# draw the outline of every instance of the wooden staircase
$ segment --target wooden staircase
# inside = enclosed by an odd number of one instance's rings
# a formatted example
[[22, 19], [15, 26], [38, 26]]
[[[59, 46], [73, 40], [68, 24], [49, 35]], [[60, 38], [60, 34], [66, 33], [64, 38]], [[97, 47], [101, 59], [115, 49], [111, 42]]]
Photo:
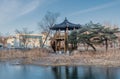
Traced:
[[51, 41], [51, 45], [54, 51], [58, 51], [66, 49], [65, 48], [64, 42], [65, 40], [65, 35], [60, 33], [61, 32], [56, 32], [53, 37]]

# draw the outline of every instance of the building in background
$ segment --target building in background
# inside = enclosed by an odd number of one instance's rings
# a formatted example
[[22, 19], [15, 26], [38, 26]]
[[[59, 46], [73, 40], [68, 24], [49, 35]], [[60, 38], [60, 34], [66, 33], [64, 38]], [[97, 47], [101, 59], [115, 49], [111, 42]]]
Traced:
[[38, 34], [17, 34], [16, 37], [16, 42], [19, 42], [19, 47], [28, 48], [32, 48], [41, 47], [42, 41], [42, 35]]
[[[8, 38], [7, 43], [7, 47], [10, 48], [40, 48], [45, 40], [46, 36], [46, 34], [44, 33], [40, 34], [17, 34], [14, 36]], [[45, 45], [46, 46], [50, 46], [50, 40], [46, 40]]]
[[16, 39], [17, 38], [13, 36], [9, 36], [6, 43], [7, 43], [6, 46], [8, 48], [12, 48], [16, 47], [14, 43]]

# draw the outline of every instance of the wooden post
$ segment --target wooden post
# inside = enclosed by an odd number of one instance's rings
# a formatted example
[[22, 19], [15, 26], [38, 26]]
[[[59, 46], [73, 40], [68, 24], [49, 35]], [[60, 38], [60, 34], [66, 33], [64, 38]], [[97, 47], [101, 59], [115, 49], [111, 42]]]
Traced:
[[60, 52], [60, 38], [61, 40], [60, 35], [60, 30], [59, 28], [58, 37], [58, 42], [59, 46], [57, 47], [59, 47], [58, 49]]
[[68, 26], [66, 29], [66, 51], [68, 51]]
[[61, 48], [61, 39], [60, 28], [59, 30], [59, 52]]
[[64, 52], [66, 52], [66, 31], [65, 29], [64, 40]]
[[64, 47], [64, 51], [65, 53], [68, 49], [68, 43], [67, 42], [68, 36], [67, 32], [68, 34], [68, 26], [65, 31], [65, 35], [64, 42], [65, 46]]
[[57, 39], [56, 41], [57, 37], [57, 32], [56, 30], [55, 39], [55, 51], [57, 51]]

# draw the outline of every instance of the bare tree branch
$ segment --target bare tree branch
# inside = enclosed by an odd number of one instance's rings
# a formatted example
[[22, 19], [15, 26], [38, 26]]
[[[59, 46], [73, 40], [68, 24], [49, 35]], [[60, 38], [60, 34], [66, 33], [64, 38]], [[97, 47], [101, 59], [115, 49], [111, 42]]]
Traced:
[[46, 32], [47, 34], [47, 35], [43, 43], [42, 47], [43, 47], [47, 39], [52, 32], [51, 33], [49, 28], [54, 26], [54, 24], [55, 24], [58, 17], [59, 17], [59, 13], [57, 13], [47, 12], [40, 23], [39, 24], [39, 30], [42, 32]]

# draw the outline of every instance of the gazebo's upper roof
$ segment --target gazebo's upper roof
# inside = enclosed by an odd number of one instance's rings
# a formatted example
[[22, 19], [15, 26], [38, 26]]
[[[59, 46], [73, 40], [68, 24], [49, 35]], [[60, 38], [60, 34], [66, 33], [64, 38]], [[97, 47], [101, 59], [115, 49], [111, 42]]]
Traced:
[[67, 27], [68, 29], [69, 30], [78, 29], [82, 26], [79, 24], [74, 24], [68, 21], [66, 17], [65, 20], [61, 23], [60, 24], [56, 24], [52, 27], [49, 29], [54, 30], [66, 30]]

